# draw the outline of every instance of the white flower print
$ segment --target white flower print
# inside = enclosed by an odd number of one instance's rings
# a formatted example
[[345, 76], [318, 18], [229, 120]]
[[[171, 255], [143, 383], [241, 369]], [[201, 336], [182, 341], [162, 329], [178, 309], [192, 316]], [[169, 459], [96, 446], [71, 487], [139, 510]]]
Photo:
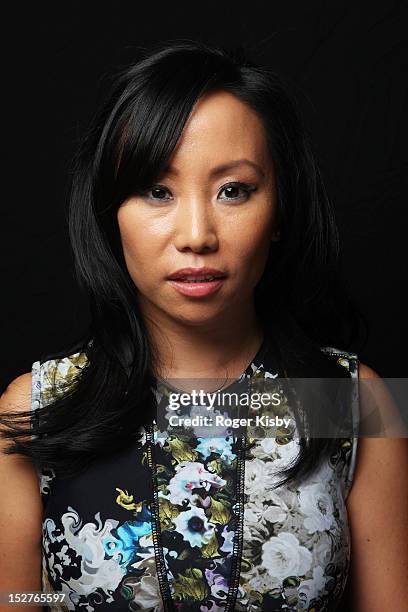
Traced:
[[265, 492], [265, 488], [272, 486], [274, 483], [274, 474], [271, 462], [264, 462], [259, 459], [255, 458], [248, 463], [245, 473], [245, 492], [252, 497], [263, 496]]
[[103, 544], [104, 538], [111, 536], [111, 530], [118, 526], [118, 521], [109, 519], [102, 523], [99, 511], [95, 517], [98, 524], [88, 523], [81, 528], [81, 520], [78, 513], [70, 507], [70, 511], [63, 514], [61, 520], [63, 527], [63, 535], [55, 537], [54, 533], [56, 526], [53, 520], [47, 520], [44, 527], [44, 550], [51, 560], [50, 543], [63, 539], [68, 543], [62, 547], [60, 552], [55, 554], [50, 562], [53, 578], [56, 579], [56, 569], [60, 574], [64, 563], [69, 565], [73, 562], [66, 554], [68, 546], [79, 555], [81, 566], [81, 575], [79, 579], [71, 578], [63, 584], [63, 592], [67, 593], [66, 602], [69, 609], [74, 609], [71, 597], [75, 597], [79, 594], [87, 596], [100, 587], [108, 597], [109, 602], [110, 592], [115, 590], [123, 578], [125, 570], [114, 558], [105, 559], [105, 552]]
[[223, 534], [221, 534], [224, 539], [224, 543], [223, 544], [220, 548], [221, 551], [226, 552], [231, 552], [233, 549], [234, 530], [228, 531], [226, 526], [225, 525], [222, 533]]
[[182, 535], [184, 540], [188, 541], [190, 545], [200, 547], [209, 542], [214, 532], [215, 526], [209, 522], [202, 508], [192, 507], [190, 510], [182, 511], [178, 516], [173, 519], [177, 531]]
[[173, 504], [183, 505], [184, 500], [194, 500], [195, 496], [192, 492], [194, 488], [204, 487], [208, 491], [213, 486], [217, 488], [225, 486], [226, 481], [217, 474], [207, 471], [201, 462], [185, 461], [181, 461], [176, 467], [176, 474], [171, 478], [167, 487], [169, 492], [168, 496], [160, 490], [159, 496], [166, 498]]
[[207, 459], [210, 455], [213, 452], [219, 455], [222, 460], [226, 461], [229, 465], [236, 456], [232, 451], [232, 438], [231, 436], [227, 438], [216, 437], [204, 438], [199, 437], [197, 439], [199, 443], [196, 447], [196, 450], [202, 455], [204, 459]]
[[280, 585], [280, 580], [274, 580], [266, 570], [258, 566], [248, 573], [248, 583], [252, 589], [260, 593], [266, 593], [271, 590], [271, 589]]
[[311, 600], [321, 595], [322, 591], [324, 591], [326, 586], [326, 577], [325, 579], [323, 568], [319, 566], [313, 568], [313, 578], [306, 580], [302, 581], [299, 588], [299, 598], [302, 602], [304, 606], [308, 609]]
[[285, 444], [278, 444], [275, 437], [270, 436], [257, 440], [256, 446], [251, 451], [253, 456], [262, 459], [270, 459], [272, 464], [270, 469], [277, 472], [288, 467], [291, 463], [295, 461], [299, 451], [299, 441], [297, 437]]
[[264, 543], [262, 547], [262, 564], [270, 575], [275, 580], [281, 581], [290, 576], [298, 576], [306, 574], [311, 567], [312, 559], [312, 555], [308, 549], [301, 545], [297, 537], [290, 533], [282, 532], [274, 536]]
[[319, 531], [329, 530], [335, 521], [333, 513], [334, 509], [333, 498], [320, 484], [313, 484], [305, 487], [300, 491], [299, 496], [301, 510], [305, 516], [304, 525], [310, 534]]
[[313, 544], [311, 548], [313, 556], [313, 566], [317, 566], [326, 567], [327, 564], [330, 563], [330, 552], [332, 544], [332, 539], [328, 533], [324, 531], [320, 532], [315, 532], [313, 539]]

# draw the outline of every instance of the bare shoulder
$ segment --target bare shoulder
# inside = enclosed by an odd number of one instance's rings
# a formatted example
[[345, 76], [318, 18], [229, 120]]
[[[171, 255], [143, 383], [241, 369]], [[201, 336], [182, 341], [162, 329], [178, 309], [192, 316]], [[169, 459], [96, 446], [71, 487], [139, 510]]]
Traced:
[[[405, 519], [408, 512], [408, 443], [407, 434], [391, 394], [377, 372], [367, 365], [359, 363], [360, 414], [361, 428], [357, 448], [356, 467], [352, 486], [346, 502], [350, 525], [352, 541], [351, 577], [353, 585], [353, 609], [357, 612], [375, 611], [389, 608], [402, 609], [408, 595], [406, 577], [408, 570], [408, 524]], [[378, 587], [373, 589], [373, 583]]]
[[25, 411], [30, 409], [31, 403], [31, 396], [32, 376], [31, 371], [20, 375], [10, 382], [0, 397], [0, 413], [11, 411]]
[[360, 362], [359, 363], [359, 374], [360, 378], [366, 379], [375, 378], [380, 378], [379, 374], [377, 372], [367, 365]]
[[361, 425], [360, 434], [362, 438], [368, 437], [375, 438], [397, 438], [401, 437], [406, 438], [408, 434], [406, 427], [401, 417], [400, 411], [394, 400], [386, 381], [382, 379], [376, 371], [367, 365], [359, 362], [359, 385], [360, 407], [360, 421]]
[[[37, 477], [31, 464], [27, 460], [25, 456], [18, 454], [7, 454], [1, 451], [10, 446], [11, 440], [1, 435], [11, 429], [5, 424], [9, 422], [9, 414], [18, 413], [29, 412], [31, 408], [31, 373], [25, 373], [12, 380], [0, 397], [0, 478], [2, 478], [1, 487], [6, 481], [8, 486], [14, 486], [15, 477], [20, 475], [26, 478], [27, 474], [34, 481]], [[27, 426], [27, 421], [23, 422], [24, 426]]]
[[399, 410], [386, 384], [376, 371], [365, 364], [359, 363], [359, 397], [360, 425], [357, 449], [357, 458], [355, 474], [351, 491], [348, 497], [348, 505], [353, 505], [355, 499], [364, 491], [375, 486], [375, 490], [385, 489], [399, 482], [404, 486], [408, 486], [408, 446], [407, 431], [401, 418]]
[[[30, 371], [19, 376], [10, 382], [0, 397], [0, 434], [8, 429], [4, 424], [3, 419], [8, 413], [23, 412], [29, 411], [31, 407], [31, 392], [32, 376]], [[9, 470], [10, 463], [15, 464], [19, 459], [15, 456], [4, 456], [2, 451], [10, 444], [9, 440], [0, 435], [0, 454], [2, 465], [7, 465]], [[1, 465], [0, 467], [0, 475], [1, 473]]]
[[[353, 485], [347, 502], [351, 504], [354, 497], [358, 495], [360, 489], [366, 486], [370, 486], [377, 480], [376, 487], [385, 486], [384, 478], [389, 477], [392, 484], [401, 478], [408, 485], [408, 468], [403, 474], [403, 466], [408, 466], [408, 433], [401, 417], [399, 410], [387, 385], [375, 370], [363, 363], [359, 363], [359, 399], [360, 423], [356, 469]], [[379, 479], [381, 475], [385, 477]]]
[[[10, 454], [3, 452], [5, 448], [10, 446], [11, 440], [0, 435], [0, 500], [0, 538], [3, 542], [0, 560], [0, 590], [41, 590], [41, 548], [42, 526], [42, 502], [37, 472], [31, 460], [24, 456], [16, 453]], [[4, 423], [7, 413], [18, 413], [30, 410], [31, 400], [31, 373], [25, 373], [12, 380], [0, 397], [0, 434], [9, 430]], [[8, 537], [11, 532], [13, 538]]]

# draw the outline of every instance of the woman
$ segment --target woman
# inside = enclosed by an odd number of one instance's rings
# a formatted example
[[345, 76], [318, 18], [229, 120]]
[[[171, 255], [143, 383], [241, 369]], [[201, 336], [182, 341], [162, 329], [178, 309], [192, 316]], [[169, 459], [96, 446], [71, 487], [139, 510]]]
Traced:
[[[93, 321], [88, 337], [76, 346], [33, 363], [32, 371], [13, 380], [1, 398], [3, 423], [13, 423], [11, 411], [30, 419], [28, 427], [2, 432], [15, 442], [11, 452], [1, 454], [2, 485], [2, 553], [1, 590], [61, 592], [65, 598], [54, 609], [189, 610], [320, 610], [351, 609], [360, 612], [404, 608], [406, 597], [406, 526], [408, 455], [404, 439], [336, 438], [302, 437], [294, 429], [259, 439], [229, 431], [217, 436], [197, 428], [158, 428], [157, 421], [168, 414], [169, 392], [186, 389], [185, 380], [218, 379], [209, 389], [230, 390], [229, 381], [260, 382], [278, 377], [378, 378], [376, 373], [343, 347], [350, 307], [343, 304], [334, 282], [337, 240], [333, 219], [317, 167], [296, 110], [279, 77], [223, 51], [192, 42], [176, 41], [147, 56], [121, 73], [84, 140], [76, 161], [70, 204], [70, 233], [79, 281], [89, 295]], [[341, 600], [350, 569], [351, 600]], [[358, 418], [365, 408], [354, 401], [347, 408]], [[380, 403], [384, 418], [393, 409], [389, 399]]]

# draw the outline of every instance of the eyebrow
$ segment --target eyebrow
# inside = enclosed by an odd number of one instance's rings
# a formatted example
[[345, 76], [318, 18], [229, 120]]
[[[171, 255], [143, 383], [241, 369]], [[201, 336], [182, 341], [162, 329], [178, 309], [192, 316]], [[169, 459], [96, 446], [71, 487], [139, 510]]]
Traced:
[[[228, 171], [244, 165], [248, 165], [255, 169], [263, 178], [264, 174], [263, 169], [256, 163], [250, 160], [243, 158], [222, 164], [211, 169], [210, 176], [214, 178], [219, 176], [223, 174]], [[164, 171], [164, 174], [169, 174], [178, 175], [179, 171], [175, 168], [171, 166], [167, 166]]]

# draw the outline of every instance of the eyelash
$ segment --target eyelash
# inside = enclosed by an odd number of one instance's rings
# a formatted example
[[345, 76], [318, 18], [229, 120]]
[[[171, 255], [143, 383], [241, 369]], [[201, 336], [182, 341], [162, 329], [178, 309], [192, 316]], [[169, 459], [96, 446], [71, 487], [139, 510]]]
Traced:
[[[256, 191], [257, 187], [254, 185], [236, 181], [235, 182], [231, 182], [224, 185], [220, 188], [220, 192], [230, 187], [237, 187], [245, 192], [245, 196], [249, 197], [252, 192]], [[169, 191], [165, 186], [159, 185], [154, 185], [145, 191], [140, 194], [150, 200], [167, 202], [169, 200], [162, 198], [152, 198], [146, 195], [150, 191], [154, 189], [160, 189], [165, 191]], [[242, 197], [235, 198], [220, 198], [224, 201], [233, 201], [242, 200]]]

